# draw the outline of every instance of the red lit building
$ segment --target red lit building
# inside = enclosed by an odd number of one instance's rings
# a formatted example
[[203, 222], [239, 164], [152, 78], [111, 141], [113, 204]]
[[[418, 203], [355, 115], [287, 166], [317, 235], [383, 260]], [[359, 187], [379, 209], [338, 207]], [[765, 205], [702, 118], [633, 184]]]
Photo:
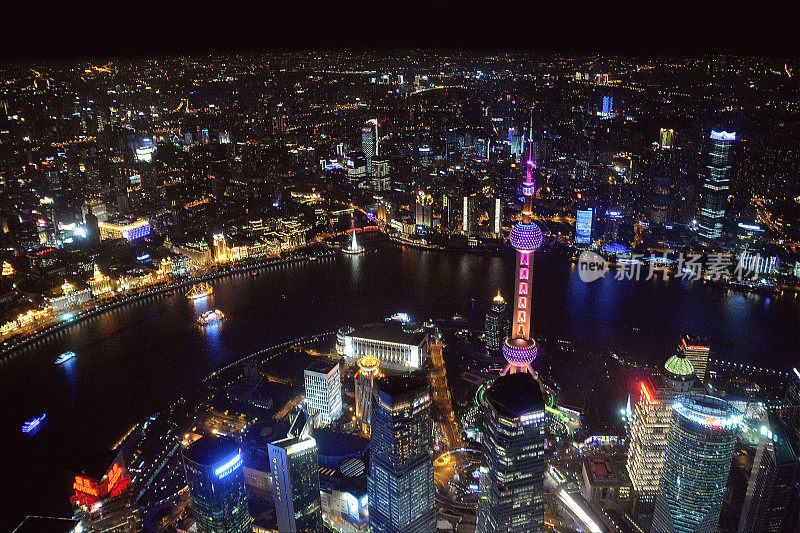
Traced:
[[121, 452], [116, 450], [101, 452], [82, 459], [77, 467], [72, 469], [74, 495], [69, 499], [73, 505], [74, 514], [83, 527], [83, 532], [105, 532], [122, 533], [135, 532], [140, 529], [139, 512], [134, 500], [131, 487], [131, 479], [127, 474]]

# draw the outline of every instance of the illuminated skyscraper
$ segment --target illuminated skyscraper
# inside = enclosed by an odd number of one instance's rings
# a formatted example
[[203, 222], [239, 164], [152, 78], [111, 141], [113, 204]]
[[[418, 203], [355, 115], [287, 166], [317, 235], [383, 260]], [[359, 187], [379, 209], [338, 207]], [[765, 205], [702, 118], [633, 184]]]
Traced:
[[797, 515], [798, 483], [800, 483], [800, 452], [795, 432], [776, 414], [769, 411], [762, 422], [759, 441], [749, 481], [739, 524], [738, 533], [780, 533], [786, 531], [799, 520]]
[[508, 336], [509, 324], [510, 318], [507, 304], [498, 290], [497, 295], [493, 298], [491, 307], [485, 318], [485, 343], [486, 347], [489, 352], [499, 352], [502, 348], [504, 339]]
[[691, 394], [677, 397], [673, 403], [673, 414], [669, 434], [664, 466], [655, 503], [654, 516], [651, 533], [714, 533], [718, 528], [723, 498], [731, 464], [733, 449], [743, 423], [743, 415], [726, 401], [707, 395]]
[[671, 149], [673, 146], [674, 129], [660, 128], [659, 141], [659, 149]]
[[635, 509], [636, 514], [649, 514], [659, 487], [667, 446], [667, 440], [672, 417], [672, 405], [676, 396], [693, 392], [700, 392], [692, 364], [681, 352], [667, 359], [661, 376], [652, 380], [645, 380], [639, 383], [640, 398], [634, 407], [630, 429], [630, 445], [628, 454], [627, 469], [633, 486]]
[[69, 499], [73, 505], [74, 515], [79, 522], [82, 531], [88, 533], [136, 533], [140, 528], [140, 516], [131, 485], [131, 479], [127, 474], [121, 451], [114, 450], [93, 455], [73, 469], [74, 477], [73, 485], [74, 495]]
[[246, 497], [241, 450], [237, 442], [229, 437], [215, 436], [204, 436], [191, 444], [183, 452], [183, 459], [192, 507], [199, 533], [245, 533], [251, 530], [251, 520]]
[[508, 363], [503, 373], [525, 371], [533, 373], [531, 366], [537, 355], [537, 346], [530, 333], [532, 287], [531, 282], [532, 262], [533, 252], [541, 246], [543, 238], [540, 228], [531, 220], [532, 210], [532, 200], [535, 190], [532, 173], [533, 174], [534, 163], [530, 158], [527, 162], [526, 180], [523, 184], [523, 192], [525, 199], [522, 213], [524, 218], [512, 228], [510, 234], [510, 243], [517, 251], [515, 292], [514, 307], [512, 311], [512, 333], [503, 344], [503, 353]]
[[418, 191], [416, 196], [415, 211], [415, 224], [418, 226], [431, 227], [433, 223], [433, 219], [432, 215], [433, 209], [432, 205], [433, 203], [433, 197], [423, 191]]
[[376, 381], [373, 396], [372, 429], [370, 449], [370, 472], [368, 479], [369, 522], [373, 533], [432, 533], [436, 532], [435, 494], [432, 453], [432, 434], [431, 401], [427, 379], [420, 371], [404, 376], [386, 376]]
[[306, 404], [318, 414], [318, 426], [325, 426], [338, 419], [342, 412], [342, 396], [340, 372], [338, 363], [334, 363], [321, 359], [314, 362], [304, 371]]
[[377, 119], [370, 119], [362, 130], [362, 150], [366, 159], [367, 173], [371, 175], [373, 170], [373, 164], [372, 160], [374, 156], [378, 156], [379, 145], [378, 134], [378, 124]]
[[480, 475], [480, 493], [476, 531], [480, 533], [541, 532], [544, 526], [543, 495], [545, 420], [544, 400], [539, 385], [530, 373], [519, 372], [498, 377], [486, 394]]
[[699, 221], [699, 235], [704, 241], [709, 242], [719, 238], [721, 234], [726, 207], [727, 199], [730, 189], [730, 153], [736, 138], [736, 132], [712, 131], [710, 135], [711, 145], [709, 152], [709, 162], [707, 166], [707, 173], [704, 181], [702, 194], [703, 199]]
[[465, 234], [472, 232], [475, 225], [476, 211], [476, 194], [465, 196], [463, 196], [462, 207], [462, 233]]
[[575, 235], [574, 242], [576, 244], [589, 244], [591, 241], [593, 217], [593, 208], [589, 208], [585, 209], [578, 209], [576, 215]]
[[278, 526], [280, 533], [316, 533], [322, 530], [322, 524], [317, 443], [308, 433], [307, 429], [293, 431], [304, 414], [300, 413], [290, 429], [290, 436], [268, 444], [269, 460], [272, 471], [273, 490]]
[[500, 197], [495, 197], [491, 199], [490, 222], [490, 226], [491, 232], [494, 238], [499, 238], [501, 233], [502, 221], [502, 205]]
[[710, 347], [707, 340], [697, 336], [689, 335], [685, 335], [681, 340], [679, 348], [680, 352], [690, 361], [700, 382], [705, 383], [707, 374], [707, 369], [710, 356]]
[[359, 369], [355, 376], [355, 404], [356, 418], [361, 423], [362, 431], [369, 436], [371, 431], [372, 400], [374, 381], [380, 377], [380, 362], [376, 357], [370, 356], [365, 356], [356, 361]]

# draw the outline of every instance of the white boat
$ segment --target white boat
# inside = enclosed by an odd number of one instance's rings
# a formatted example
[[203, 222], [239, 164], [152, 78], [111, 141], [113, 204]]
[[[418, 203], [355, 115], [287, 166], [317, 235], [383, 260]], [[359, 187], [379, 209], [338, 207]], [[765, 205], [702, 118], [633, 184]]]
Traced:
[[198, 323], [201, 325], [206, 325], [223, 320], [225, 317], [224, 313], [217, 309], [204, 312], [198, 319]]
[[76, 353], [72, 351], [68, 351], [63, 353], [55, 360], [55, 365], [59, 365], [68, 361], [76, 357]]
[[27, 434], [32, 432], [39, 428], [39, 427], [46, 417], [46, 413], [43, 413], [41, 416], [32, 418], [25, 422], [22, 426], [22, 431]]

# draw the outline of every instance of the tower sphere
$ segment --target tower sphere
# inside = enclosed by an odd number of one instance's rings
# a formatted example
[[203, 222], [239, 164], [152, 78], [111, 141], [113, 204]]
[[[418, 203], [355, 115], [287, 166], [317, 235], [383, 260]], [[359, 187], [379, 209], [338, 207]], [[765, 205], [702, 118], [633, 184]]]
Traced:
[[538, 351], [536, 343], [532, 341], [528, 341], [524, 339], [516, 339], [508, 337], [505, 341], [503, 347], [503, 354], [506, 360], [513, 365], [522, 366], [532, 363], [536, 359]]
[[512, 227], [510, 234], [510, 244], [516, 249], [520, 251], [534, 251], [541, 246], [543, 239], [543, 235], [541, 229], [534, 223], [519, 222]]

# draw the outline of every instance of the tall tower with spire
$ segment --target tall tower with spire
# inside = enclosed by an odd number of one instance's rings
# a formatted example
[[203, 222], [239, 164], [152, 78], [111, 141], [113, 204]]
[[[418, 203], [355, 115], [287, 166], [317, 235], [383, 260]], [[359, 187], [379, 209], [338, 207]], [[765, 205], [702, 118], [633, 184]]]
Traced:
[[503, 354], [508, 363], [503, 373], [529, 372], [535, 374], [530, 365], [535, 360], [537, 353], [537, 346], [530, 333], [532, 287], [531, 280], [533, 252], [541, 246], [543, 238], [542, 230], [532, 221], [532, 201], [535, 190], [535, 184], [533, 180], [533, 170], [535, 166], [530, 153], [526, 166], [526, 180], [523, 185], [524, 202], [521, 221], [514, 225], [510, 233], [510, 243], [517, 251], [515, 293], [512, 314], [512, 334], [504, 341]]

